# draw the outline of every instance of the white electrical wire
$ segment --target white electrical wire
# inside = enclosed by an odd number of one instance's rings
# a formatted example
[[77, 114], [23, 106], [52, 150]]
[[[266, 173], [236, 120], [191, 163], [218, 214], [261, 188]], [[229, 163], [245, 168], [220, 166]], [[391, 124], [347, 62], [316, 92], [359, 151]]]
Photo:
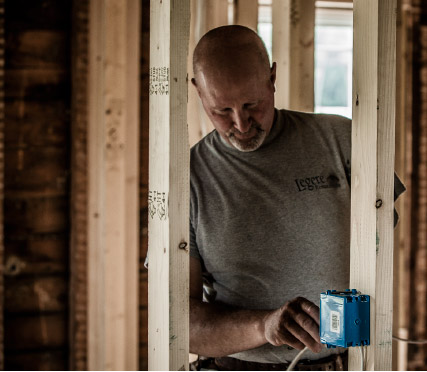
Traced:
[[287, 369], [287, 371], [292, 371], [293, 369], [299, 361], [304, 353], [308, 350], [308, 347], [306, 347], [298, 353], [293, 360]]

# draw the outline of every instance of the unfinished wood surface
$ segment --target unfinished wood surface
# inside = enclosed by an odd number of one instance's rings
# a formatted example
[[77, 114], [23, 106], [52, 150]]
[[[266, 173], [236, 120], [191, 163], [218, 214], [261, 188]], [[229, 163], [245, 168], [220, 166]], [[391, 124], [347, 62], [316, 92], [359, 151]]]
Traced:
[[51, 350], [43, 352], [33, 352], [23, 351], [18, 354], [10, 355], [8, 358], [8, 365], [10, 366], [10, 370], [15, 371], [22, 371], [26, 370], [28, 365], [38, 366], [39, 370], [48, 371], [60, 371], [64, 369], [64, 365], [63, 361], [67, 359], [67, 354], [68, 354], [66, 350]]
[[314, 38], [315, 16], [315, 0], [273, 0], [273, 13], [272, 22], [273, 26], [272, 45], [272, 58], [277, 64], [277, 71], [275, 104], [277, 108], [285, 108], [293, 110], [310, 112], [314, 112]]
[[[353, 105], [351, 203], [351, 226], [350, 287], [360, 291], [371, 296], [371, 335], [367, 366], [367, 370], [392, 370], [392, 326], [393, 304], [393, 190], [395, 123], [395, 62], [396, 0], [354, 0], [354, 50]], [[360, 362], [358, 351], [350, 348], [349, 370], [359, 370]]]
[[189, 36], [190, 1], [164, 0], [151, 2], [150, 39], [150, 90], [149, 187], [149, 327], [149, 370], [188, 370], [189, 336], [189, 151], [186, 116], [187, 110], [187, 56]]
[[140, 116], [141, 120], [140, 129], [140, 143], [139, 147], [140, 165], [140, 190], [139, 194], [140, 216], [140, 248], [139, 305], [139, 370], [143, 371], [148, 370], [148, 272], [144, 265], [148, 250], [148, 182], [149, 174], [148, 170], [149, 154], [149, 78], [150, 22], [150, 0], [142, 0], [141, 5], [141, 84], [140, 88], [141, 94], [141, 103]]
[[[400, 217], [395, 232], [394, 240], [395, 244], [394, 283], [394, 295], [393, 334], [404, 339], [409, 339], [410, 311], [411, 307], [410, 298], [410, 275], [411, 227], [411, 191], [412, 157], [412, 73], [413, 53], [412, 44], [413, 25], [411, 5], [408, 0], [398, 0], [397, 24], [396, 83], [396, 144], [395, 169], [405, 186], [407, 191], [398, 199], [395, 205]], [[408, 343], [399, 341], [393, 341], [393, 370], [408, 370]]]
[[[30, 353], [34, 356], [34, 361], [24, 358], [20, 361], [20, 369], [27, 370], [52, 369], [56, 368], [67, 369], [68, 355], [61, 353], [52, 365], [48, 358], [41, 366], [41, 355], [47, 355], [53, 348], [65, 350], [69, 348], [68, 328], [69, 240], [70, 233], [69, 226], [70, 122], [69, 118], [71, 81], [70, 68], [71, 0], [62, 1], [60, 7], [52, 0], [35, 0], [30, 3], [17, 0], [4, 2], [5, 8], [5, 96], [7, 108], [4, 112], [4, 139], [6, 163], [4, 169], [4, 224], [5, 258], [4, 262], [5, 290], [7, 301], [4, 322], [5, 370], [15, 369], [14, 363], [22, 355]], [[13, 296], [18, 292], [28, 293], [25, 301]], [[59, 337], [53, 334], [56, 328]]]
[[202, 138], [204, 134], [202, 130], [201, 121], [202, 120], [201, 115], [203, 110], [196, 89], [191, 85], [191, 80], [194, 76], [193, 71], [193, 55], [194, 49], [201, 37], [201, 20], [198, 18], [202, 15], [198, 12], [200, 5], [200, 0], [190, 0], [190, 11], [191, 15], [190, 20], [189, 45], [189, 51], [187, 61], [187, 70], [189, 75], [188, 84], [188, 97], [187, 114], [188, 128], [189, 142], [190, 146], [194, 145]]
[[203, 137], [214, 129], [212, 124], [206, 114], [201, 103], [196, 90], [191, 83], [191, 79], [193, 76], [192, 59], [194, 49], [200, 39], [205, 33], [214, 28], [226, 25], [228, 24], [228, 4], [227, 0], [191, 0], [191, 17], [189, 43], [189, 50], [187, 66], [189, 76], [188, 85], [188, 99], [187, 114], [188, 120], [189, 142], [191, 146], [198, 142]]
[[73, 2], [72, 17], [72, 59], [71, 63], [72, 83], [71, 112], [71, 203], [70, 266], [70, 347], [69, 366], [71, 370], [87, 370], [87, 330], [88, 313], [87, 298], [88, 277], [87, 272], [88, 244], [88, 156], [87, 152], [88, 122], [87, 118], [88, 102], [88, 86], [87, 82], [88, 74], [88, 40], [89, 0], [77, 0]]
[[[228, 0], [199, 0], [201, 7], [200, 6], [201, 13], [201, 17], [205, 17], [204, 21], [199, 17], [200, 21], [205, 23], [206, 27], [206, 32], [211, 29], [219, 26], [228, 24]], [[202, 34], [200, 37], [204, 35]]]
[[258, 21], [258, 0], [235, 0], [235, 22], [236, 24], [245, 26], [257, 31]]
[[4, 281], [4, 252], [5, 254], [4, 245], [4, 229], [3, 231], [4, 221], [3, 205], [4, 197], [4, 128], [5, 120], [4, 89], [5, 44], [5, 33], [4, 24], [5, 18], [4, 0], [0, 0], [0, 370], [4, 370], [4, 298], [5, 294]]
[[[412, 181], [412, 223], [411, 286], [411, 294], [412, 304], [411, 309], [410, 338], [416, 340], [423, 340], [427, 339], [427, 248], [427, 119], [427, 26], [424, 21], [427, 13], [427, 4], [423, 1], [418, 2], [417, 29], [414, 35], [414, 98], [414, 111], [413, 119], [413, 169], [414, 173]], [[427, 345], [410, 345], [409, 351], [410, 359], [408, 369], [422, 370], [426, 368], [427, 352]]]
[[139, 182], [138, 173], [139, 155], [138, 151], [139, 133], [139, 69], [140, 3], [135, 1], [97, 0], [90, 3], [89, 34], [89, 106], [88, 110], [89, 124], [88, 149], [89, 199], [88, 229], [89, 233], [88, 272], [88, 365], [90, 370], [136, 370], [138, 366], [138, 330], [139, 214], [138, 192]]
[[19, 352], [37, 351], [44, 350], [49, 351], [53, 349], [60, 350], [65, 350], [68, 344], [67, 333], [68, 335], [66, 318], [65, 314], [57, 313], [46, 313], [41, 315], [36, 322], [33, 315], [25, 313], [10, 317], [5, 325], [5, 337], [8, 341], [5, 349], [8, 354], [15, 355]]

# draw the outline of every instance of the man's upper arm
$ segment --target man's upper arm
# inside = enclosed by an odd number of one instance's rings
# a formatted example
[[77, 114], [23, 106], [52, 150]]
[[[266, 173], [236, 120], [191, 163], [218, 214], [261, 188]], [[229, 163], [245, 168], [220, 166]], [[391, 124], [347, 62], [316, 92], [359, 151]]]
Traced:
[[203, 288], [202, 269], [200, 260], [196, 258], [190, 256], [190, 297], [198, 300], [202, 301], [203, 297]]

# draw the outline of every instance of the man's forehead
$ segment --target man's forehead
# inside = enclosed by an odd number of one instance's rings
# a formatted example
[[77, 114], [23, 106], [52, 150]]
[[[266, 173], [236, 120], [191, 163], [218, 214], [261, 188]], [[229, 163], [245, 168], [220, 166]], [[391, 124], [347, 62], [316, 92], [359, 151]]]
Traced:
[[202, 94], [211, 101], [214, 106], [219, 109], [236, 102], [245, 103], [258, 101], [260, 98], [260, 90], [261, 84], [252, 76], [248, 76], [247, 78], [237, 79], [234, 77], [229, 78], [222, 76], [215, 79], [205, 79], [202, 90]]
[[229, 73], [234, 74], [240, 71], [249, 72], [254, 72], [258, 69], [266, 68], [260, 64], [259, 60], [254, 53], [238, 53], [231, 51], [227, 54], [221, 54], [208, 56], [200, 62], [199, 71], [212, 74], [212, 75], [224, 73]]

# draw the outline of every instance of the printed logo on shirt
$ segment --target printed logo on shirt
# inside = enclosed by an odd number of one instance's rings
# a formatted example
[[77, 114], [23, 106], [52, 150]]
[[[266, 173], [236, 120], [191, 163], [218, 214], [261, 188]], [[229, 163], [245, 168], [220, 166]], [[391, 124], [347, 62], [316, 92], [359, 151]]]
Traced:
[[320, 175], [321, 176], [307, 177], [308, 178], [295, 179], [296, 184], [299, 192], [306, 191], [313, 191], [322, 189], [335, 188], [339, 188], [341, 187], [340, 183], [339, 178], [334, 175], [330, 175], [327, 177]]

